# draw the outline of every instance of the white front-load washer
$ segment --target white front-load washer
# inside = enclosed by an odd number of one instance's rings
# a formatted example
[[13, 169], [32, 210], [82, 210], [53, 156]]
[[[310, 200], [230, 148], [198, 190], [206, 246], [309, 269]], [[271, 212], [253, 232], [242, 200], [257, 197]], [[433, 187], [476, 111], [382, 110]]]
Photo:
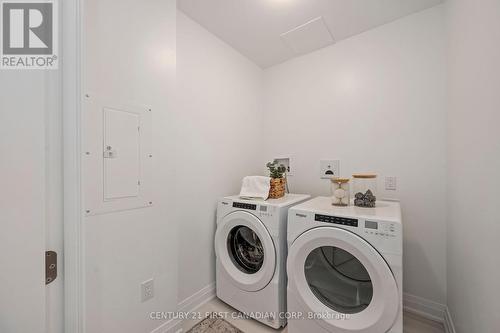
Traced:
[[288, 326], [288, 333], [402, 333], [402, 229], [400, 205], [396, 202], [378, 201], [376, 208], [342, 207], [332, 206], [330, 197], [318, 197], [289, 209], [288, 228], [288, 243], [289, 247], [287, 265], [288, 278], [287, 297], [289, 315]]
[[271, 327], [276, 328], [286, 325], [286, 274], [287, 234], [287, 225], [288, 209], [294, 205], [309, 199], [310, 195], [287, 194], [284, 198], [263, 200], [242, 200], [237, 196], [225, 197], [219, 201], [217, 212], [217, 229], [215, 237], [216, 267], [216, 293], [218, 298], [243, 313]]

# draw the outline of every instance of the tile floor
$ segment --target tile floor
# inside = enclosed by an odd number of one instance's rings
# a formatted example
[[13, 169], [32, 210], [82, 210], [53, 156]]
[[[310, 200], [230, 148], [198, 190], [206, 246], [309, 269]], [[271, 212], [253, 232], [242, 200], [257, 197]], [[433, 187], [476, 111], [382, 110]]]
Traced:
[[[444, 326], [440, 323], [425, 319], [411, 313], [405, 312], [404, 315], [404, 333], [444, 333]], [[236, 328], [247, 333], [286, 333], [288, 329], [275, 330], [254, 320], [247, 320], [226, 318], [227, 321]], [[217, 299], [214, 299], [200, 307], [196, 312], [207, 313], [216, 313], [233, 312], [235, 310], [224, 303]], [[201, 321], [201, 320], [192, 320], [184, 321], [182, 327], [184, 332], [188, 331]], [[211, 327], [204, 331], [200, 331], [200, 333], [220, 333], [221, 331]], [[222, 332], [231, 332], [231, 330], [222, 329]]]

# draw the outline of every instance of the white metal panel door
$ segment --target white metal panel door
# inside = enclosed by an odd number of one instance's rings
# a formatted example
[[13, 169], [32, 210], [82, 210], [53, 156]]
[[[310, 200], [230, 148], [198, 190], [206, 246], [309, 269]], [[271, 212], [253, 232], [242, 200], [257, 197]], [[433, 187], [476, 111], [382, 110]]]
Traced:
[[[366, 241], [353, 233], [339, 228], [329, 227], [318, 227], [305, 232], [292, 243], [289, 250], [287, 265], [289, 288], [296, 295], [304, 310], [321, 315], [314, 320], [329, 332], [348, 333], [380, 333], [387, 332], [395, 322], [399, 308], [399, 291], [395, 279], [389, 266], [378, 252]], [[338, 251], [338, 258], [330, 259], [333, 249]]]
[[90, 93], [85, 97], [83, 105], [84, 109], [82, 116], [82, 147], [84, 151], [82, 162], [82, 185], [84, 196], [83, 201], [85, 216], [89, 216], [123, 210], [151, 207], [154, 203], [152, 182], [153, 174], [152, 129], [152, 109], [148, 106], [105, 100], [97, 94]]
[[140, 135], [139, 131], [140, 119], [139, 114], [118, 110], [108, 108], [104, 108], [104, 199], [107, 200], [130, 197], [137, 197], [139, 193], [140, 167]]

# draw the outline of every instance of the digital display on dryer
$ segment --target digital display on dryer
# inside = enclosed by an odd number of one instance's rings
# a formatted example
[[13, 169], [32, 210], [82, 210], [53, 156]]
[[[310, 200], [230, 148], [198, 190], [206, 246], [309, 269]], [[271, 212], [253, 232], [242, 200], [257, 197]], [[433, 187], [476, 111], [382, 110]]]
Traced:
[[374, 221], [367, 221], [369, 220], [365, 221], [365, 228], [369, 229], [373, 229], [377, 230], [378, 228], [378, 222]]

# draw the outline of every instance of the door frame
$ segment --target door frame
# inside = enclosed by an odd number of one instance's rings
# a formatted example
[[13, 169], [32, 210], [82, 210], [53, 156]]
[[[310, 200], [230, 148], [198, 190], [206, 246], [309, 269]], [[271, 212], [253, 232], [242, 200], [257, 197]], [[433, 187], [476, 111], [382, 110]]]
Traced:
[[85, 295], [84, 272], [84, 242], [81, 182], [81, 116], [83, 92], [82, 88], [83, 84], [83, 8], [84, 0], [67, 0], [59, 2], [62, 12], [62, 73], [63, 141], [64, 197], [64, 328], [66, 332], [85, 333]]

